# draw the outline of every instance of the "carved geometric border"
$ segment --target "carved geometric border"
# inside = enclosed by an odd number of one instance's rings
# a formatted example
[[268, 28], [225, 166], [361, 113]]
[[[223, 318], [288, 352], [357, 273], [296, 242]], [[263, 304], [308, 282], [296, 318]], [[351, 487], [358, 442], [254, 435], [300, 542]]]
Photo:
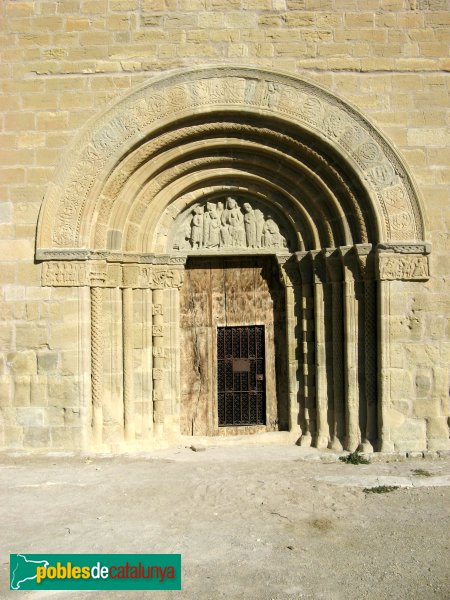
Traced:
[[118, 163], [131, 147], [137, 144], [162, 126], [186, 117], [213, 110], [253, 113], [271, 119], [275, 118], [298, 125], [332, 146], [364, 184], [379, 220], [383, 241], [423, 241], [425, 236], [422, 206], [416, 187], [401, 158], [382, 134], [356, 109], [318, 85], [290, 75], [246, 67], [205, 67], [195, 69], [183, 70], [155, 79], [129, 94], [86, 125], [67, 150], [46, 195], [38, 224], [37, 257], [44, 259], [46, 249], [93, 250], [81, 236], [81, 225], [88, 206], [95, 202], [98, 186], [104, 181], [111, 166]]

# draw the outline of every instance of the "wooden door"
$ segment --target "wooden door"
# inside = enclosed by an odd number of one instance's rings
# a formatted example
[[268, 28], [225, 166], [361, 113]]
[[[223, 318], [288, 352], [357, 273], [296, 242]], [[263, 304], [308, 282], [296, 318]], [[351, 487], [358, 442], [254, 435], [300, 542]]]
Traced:
[[[288, 416], [284, 290], [280, 283], [278, 267], [273, 257], [207, 258], [188, 259], [184, 281], [180, 295], [181, 359], [181, 433], [188, 435], [224, 435], [265, 430], [287, 429]], [[256, 423], [227, 423], [219, 424], [218, 387], [218, 332], [221, 328], [259, 326], [264, 333], [265, 372], [264, 381], [265, 402], [264, 412]]]

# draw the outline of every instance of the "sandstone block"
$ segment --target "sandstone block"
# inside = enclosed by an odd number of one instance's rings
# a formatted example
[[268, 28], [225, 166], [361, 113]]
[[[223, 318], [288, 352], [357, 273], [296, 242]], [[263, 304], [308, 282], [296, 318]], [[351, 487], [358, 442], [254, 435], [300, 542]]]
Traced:
[[436, 438], [449, 439], [449, 428], [447, 420], [447, 417], [431, 417], [426, 419], [427, 438]]
[[431, 369], [426, 369], [422, 368], [417, 371], [415, 379], [415, 383], [416, 397], [421, 398], [428, 396], [431, 390], [432, 384], [432, 373]]
[[17, 422], [20, 426], [38, 428], [42, 426], [44, 422], [44, 413], [45, 409], [37, 407], [18, 407], [17, 410]]
[[47, 427], [24, 427], [24, 434], [23, 443], [25, 447], [39, 448], [41, 449], [46, 448], [50, 446], [50, 429]]
[[37, 356], [38, 372], [39, 374], [49, 372], [56, 371], [58, 364], [58, 353], [54, 352], [48, 352], [44, 351], [42, 352], [38, 352]]
[[0, 406], [3, 407], [12, 406], [12, 395], [13, 397], [11, 378], [3, 374], [0, 378]]
[[23, 429], [24, 428], [9, 424], [4, 427], [4, 444], [6, 448], [12, 448], [10, 449], [19, 448], [23, 448]]
[[37, 361], [35, 352], [31, 350], [16, 352], [12, 352], [7, 354], [7, 363], [10, 368], [12, 373], [16, 375], [33, 375], [37, 374]]
[[71, 426], [81, 426], [81, 420], [80, 422], [81, 416], [80, 409], [76, 408], [65, 408], [63, 416], [64, 425]]
[[[28, 240], [24, 239], [19, 239], [15, 240], [0, 240], [0, 254], [3, 260], [21, 260], [25, 259], [32, 260], [34, 252], [33, 244], [31, 239]], [[3, 176], [0, 172], [0, 178]]]
[[42, 325], [34, 325], [29, 324], [25, 325], [16, 325], [16, 345], [19, 350], [30, 348], [36, 348], [42, 347], [48, 344], [48, 337], [47, 328]]
[[441, 408], [439, 400], [435, 398], [426, 398], [424, 399], [417, 399], [413, 401], [413, 410], [414, 416], [419, 418], [430, 417], [439, 417]]
[[18, 376], [14, 378], [14, 393], [13, 402], [15, 406], [30, 406], [31, 389], [31, 385], [30, 376]]
[[54, 377], [49, 378], [48, 389], [48, 400], [51, 405], [64, 407], [71, 406], [76, 406], [78, 403], [78, 383], [69, 377]]
[[58, 426], [63, 426], [65, 423], [65, 409], [61, 407], [50, 406], [45, 408], [44, 419], [46, 425], [51, 427]]
[[13, 328], [11, 324], [2, 323], [0, 326], [0, 348], [5, 349], [11, 348], [12, 344], [13, 334]]
[[36, 406], [47, 406], [47, 377], [42, 375], [34, 375], [30, 377], [31, 381], [31, 392], [30, 399], [31, 405]]

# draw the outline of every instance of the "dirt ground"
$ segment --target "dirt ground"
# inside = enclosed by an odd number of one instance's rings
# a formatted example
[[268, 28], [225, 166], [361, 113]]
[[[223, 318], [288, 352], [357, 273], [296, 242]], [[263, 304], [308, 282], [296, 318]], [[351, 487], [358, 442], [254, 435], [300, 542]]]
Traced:
[[[450, 596], [450, 457], [381, 462], [364, 465], [344, 465], [334, 454], [290, 446], [248, 446], [212, 447], [197, 452], [185, 447], [131, 456], [0, 455], [1, 497], [0, 539], [1, 547], [0, 597], [47, 600], [93, 598], [226, 600], [447, 600]], [[9, 592], [9, 553], [46, 553], [182, 553], [182, 592]], [[363, 491], [381, 485], [400, 487], [384, 495]]]

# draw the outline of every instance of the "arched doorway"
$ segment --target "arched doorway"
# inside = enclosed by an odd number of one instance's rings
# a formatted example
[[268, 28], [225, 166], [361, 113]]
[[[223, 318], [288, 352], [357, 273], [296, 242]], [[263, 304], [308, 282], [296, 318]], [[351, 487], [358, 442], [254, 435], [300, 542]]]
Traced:
[[[421, 205], [411, 178], [399, 156], [375, 127], [352, 107], [320, 87], [292, 76], [249, 68], [213, 67], [177, 72], [152, 80], [89, 123], [68, 151], [48, 193], [39, 218], [36, 259], [43, 262], [43, 284], [91, 289], [83, 298], [91, 313], [90, 344], [80, 327], [80, 375], [86, 382], [82, 404], [88, 391], [93, 401], [84, 405], [88, 443], [99, 447], [121, 438], [130, 448], [179, 437], [183, 378], [180, 346], [180, 294], [190, 260], [259, 256], [276, 260], [284, 291], [286, 398], [287, 427], [306, 445], [369, 449], [392, 447], [389, 419], [389, 293], [392, 280], [424, 280], [430, 274]], [[231, 221], [209, 215], [230, 197], [236, 198], [241, 216], [260, 213], [266, 238], [255, 238], [250, 223], [235, 234]], [[218, 232], [205, 235], [205, 221], [218, 223]]]

